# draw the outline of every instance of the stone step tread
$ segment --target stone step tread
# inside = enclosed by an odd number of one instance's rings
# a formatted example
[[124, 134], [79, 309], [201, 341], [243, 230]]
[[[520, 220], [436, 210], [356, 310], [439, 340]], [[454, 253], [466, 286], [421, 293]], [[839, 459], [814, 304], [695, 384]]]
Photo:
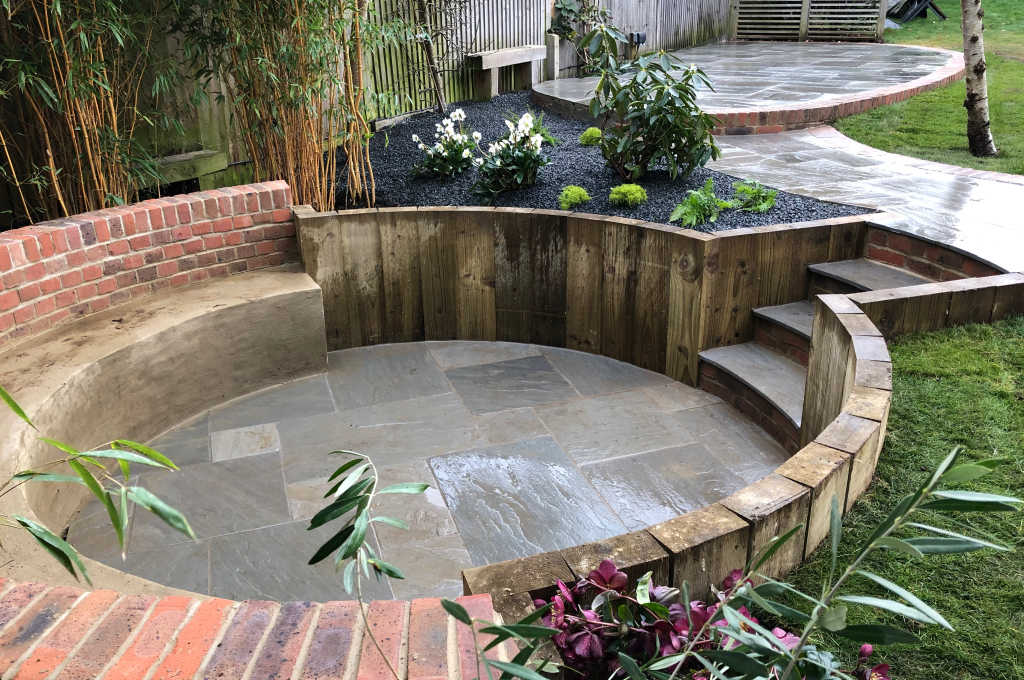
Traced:
[[[351, 640], [362, 623], [355, 601], [338, 601], [322, 603], [249, 601], [237, 602], [215, 598], [121, 596], [113, 592], [0, 580], [0, 664], [10, 673], [42, 677], [52, 674], [86, 677], [101, 669], [112, 679], [224, 676], [281, 677], [344, 677], [384, 678], [392, 676], [366, 635], [361, 648], [354, 656], [338, 649], [338, 640]], [[472, 636], [460, 623], [449, 636], [448, 616], [437, 597], [409, 600], [376, 601], [368, 604], [367, 615], [371, 626], [402, 678], [460, 678], [467, 680], [477, 677]], [[483, 594], [455, 598], [474, 618], [497, 621], [490, 596]], [[502, 645], [487, 654], [507, 661], [510, 657], [508, 645]], [[73, 644], [90, 631], [93, 643], [79, 648]], [[402, 640], [407, 640], [408, 654], [402, 654]], [[358, 669], [345, 670], [348, 658]], [[453, 659], [458, 659], [458, 668], [446, 668]]]
[[767, 320], [785, 328], [805, 338], [810, 340], [812, 330], [814, 314], [814, 306], [810, 301], [801, 300], [799, 301], [785, 304], [755, 308], [753, 312], [754, 316]]
[[879, 290], [931, 283], [932, 280], [901, 268], [865, 258], [813, 264], [807, 266], [810, 272], [837, 280], [860, 291]]
[[700, 358], [735, 377], [780, 409], [798, 428], [801, 420], [807, 368], [756, 342], [748, 342], [740, 344], [713, 348], [700, 352]]

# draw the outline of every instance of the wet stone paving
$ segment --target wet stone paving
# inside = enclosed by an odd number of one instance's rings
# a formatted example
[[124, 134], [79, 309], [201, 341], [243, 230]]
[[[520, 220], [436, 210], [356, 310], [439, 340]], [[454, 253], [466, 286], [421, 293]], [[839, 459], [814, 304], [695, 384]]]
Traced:
[[[910, 46], [878, 44], [791, 43], [742, 42], [714, 44], [674, 51], [673, 55], [686, 65], [694, 64], [707, 74], [714, 89], [702, 88], [698, 94], [698, 105], [710, 112], [727, 110], [780, 109], [790, 104], [813, 105], [815, 101], [851, 95], [882, 87], [909, 82], [931, 73], [945, 64], [949, 57], [943, 52]], [[536, 84], [533, 90], [544, 96], [584, 105], [592, 98], [597, 75], [584, 78], [562, 78]]]
[[71, 525], [68, 539], [85, 554], [123, 570], [171, 586], [230, 599], [329, 600], [346, 597], [330, 559], [310, 568], [305, 562], [333, 532], [331, 525], [307, 532], [308, 519], [325, 505], [326, 478], [344, 460], [327, 453], [337, 449], [357, 450], [373, 458], [384, 484], [424, 480], [432, 485], [424, 496], [382, 495], [375, 502], [377, 513], [405, 520], [409, 532], [376, 523], [369, 539], [376, 550], [405, 572], [406, 578], [367, 585], [365, 599], [459, 595], [463, 568], [571, 546], [642, 528], [710, 503], [770, 473], [787, 455], [770, 437], [717, 397], [628, 364], [576, 351], [521, 344], [453, 341], [385, 345], [332, 352], [326, 373], [255, 393], [208, 412], [151, 442], [181, 467], [180, 472], [148, 471], [133, 479], [185, 512], [200, 540], [192, 542], [144, 511], [132, 513], [126, 562], [122, 562], [106, 513], [97, 502], [86, 506]]

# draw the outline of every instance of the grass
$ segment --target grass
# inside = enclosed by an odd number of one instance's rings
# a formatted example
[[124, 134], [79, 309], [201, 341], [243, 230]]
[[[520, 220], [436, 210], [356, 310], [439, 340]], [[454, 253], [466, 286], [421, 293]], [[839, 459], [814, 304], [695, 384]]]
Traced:
[[[966, 135], [965, 87], [963, 81], [916, 96], [907, 101], [877, 109], [838, 121], [836, 127], [852, 138], [880, 149], [919, 158], [972, 168], [1024, 175], [1024, 3], [1019, 0], [984, 0], [986, 57], [992, 131], [999, 153], [995, 158], [977, 158], [969, 154]], [[962, 38], [958, 0], [938, 0], [938, 4], [950, 18], [943, 22], [930, 13], [927, 19], [916, 19], [906, 23], [902, 29], [885, 31], [885, 42], [911, 44], [962, 50]]]
[[[901, 339], [890, 347], [894, 364], [894, 394], [887, 439], [871, 489], [845, 519], [840, 564], [844, 564], [900, 499], [914, 490], [956, 444], [967, 448], [962, 461], [999, 455], [1011, 458], [1009, 463], [964, 488], [1019, 497], [1024, 494], [1024, 317], [998, 324], [967, 327]], [[867, 569], [905, 586], [945, 616], [956, 633], [891, 616], [887, 624], [914, 629], [922, 643], [876, 649], [875, 660], [893, 665], [893, 677], [902, 680], [966, 679], [1009, 680], [1024, 677], [1024, 513], [999, 513], [989, 515], [963, 514], [956, 517], [959, 527], [946, 520], [945, 528], [994, 537], [1000, 543], [1017, 546], [1018, 552], [983, 551], [961, 555], [932, 556], [916, 560], [898, 554], [869, 558]], [[789, 579], [808, 593], [817, 593], [828, 569], [829, 549], [823, 547]], [[856, 652], [856, 644], [840, 639], [825, 640], [826, 648], [848, 650], [847, 663]], [[847, 591], [882, 596], [885, 591], [870, 588], [862, 581], [850, 581]], [[852, 623], [878, 622], [881, 618], [873, 611], [851, 611]], [[928, 524], [940, 523], [935, 516], [921, 521]]]

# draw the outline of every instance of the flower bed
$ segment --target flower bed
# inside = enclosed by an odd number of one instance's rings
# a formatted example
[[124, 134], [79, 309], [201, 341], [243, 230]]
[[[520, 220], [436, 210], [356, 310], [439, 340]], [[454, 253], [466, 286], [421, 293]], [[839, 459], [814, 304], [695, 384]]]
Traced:
[[[688, 190], [699, 189], [710, 179], [717, 195], [724, 199], [734, 198], [733, 183], [742, 179], [704, 168], [674, 181], [662, 170], [652, 172], [637, 182], [647, 191], [648, 201], [635, 207], [613, 205], [609, 200], [610, 189], [623, 183], [623, 179], [607, 166], [598, 147], [580, 145], [579, 138], [588, 124], [564, 118], [552, 112], [544, 112], [543, 123], [560, 142], [556, 147], [543, 145], [543, 152], [552, 162], [539, 170], [536, 185], [498, 194], [495, 204], [501, 206], [558, 209], [561, 190], [568, 185], [582, 186], [592, 199], [575, 207], [577, 211], [634, 218], [665, 224], [676, 205], [685, 199]], [[375, 135], [370, 144], [377, 186], [378, 207], [421, 205], [479, 205], [482, 200], [471, 191], [481, 175], [472, 167], [452, 177], [414, 177], [411, 168], [423, 162], [424, 154], [417, 144], [432, 145], [442, 116], [428, 111]], [[756, 213], [732, 209], [723, 211], [714, 223], [701, 226], [703, 230], [720, 230], [853, 215], [865, 212], [862, 208], [825, 202], [779, 191], [775, 206], [766, 212]], [[484, 149], [508, 134], [505, 119], [511, 113], [516, 119], [530, 107], [527, 94], [508, 94], [485, 103], [463, 105], [465, 135], [477, 130], [481, 135], [480, 148]]]

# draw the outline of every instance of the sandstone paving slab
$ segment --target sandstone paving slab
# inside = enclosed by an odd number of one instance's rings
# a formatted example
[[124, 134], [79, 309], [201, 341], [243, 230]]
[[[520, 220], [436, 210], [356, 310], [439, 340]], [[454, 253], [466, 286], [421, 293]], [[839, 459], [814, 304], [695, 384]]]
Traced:
[[[279, 453], [271, 453], [214, 463], [191, 466], [176, 472], [162, 471], [141, 473], [138, 482], [169, 504], [184, 512], [198, 538], [205, 539], [229, 533], [282, 523], [289, 520]], [[132, 551], [149, 549], [190, 541], [186, 536], [172, 529], [149, 512], [140, 512], [134, 516], [128, 545]]]
[[425, 343], [434, 359], [442, 370], [446, 370], [465, 366], [485, 364], [540, 355], [540, 349], [534, 345], [521, 343], [453, 340], [454, 341], [429, 341]]
[[[298, 521], [266, 527], [259, 530], [240, 532], [214, 538], [209, 541], [210, 557], [210, 595], [229, 599], [304, 600], [323, 601], [353, 599], [342, 587], [342, 573], [335, 569], [333, 555], [316, 565], [307, 565], [308, 560], [341, 526], [326, 525], [313, 531], [307, 531], [308, 521]], [[372, 576], [362, 581], [365, 600], [391, 599], [393, 595], [386, 576], [380, 583]], [[370, 532], [367, 541], [372, 548], [379, 549], [375, 536]]]
[[276, 424], [272, 423], [218, 431], [211, 434], [211, 455], [213, 462], [217, 462], [280, 451], [280, 440], [277, 429]]
[[685, 446], [673, 447], [581, 466], [581, 471], [623, 521], [630, 530], [638, 530], [712, 503], [745, 486], [746, 482], [734, 473], [720, 465], [703, 444], [691, 444]]
[[427, 457], [455, 450], [470, 448], [480, 442], [480, 435], [472, 416], [455, 393], [449, 393], [385, 403], [340, 412], [290, 420], [278, 425], [281, 440], [284, 476], [288, 484], [313, 479], [326, 479], [341, 463], [337, 457], [328, 455], [333, 450], [352, 450], [372, 457], [375, 462], [382, 464]]
[[693, 436], [671, 428], [669, 420], [651, 397], [640, 389], [538, 408], [538, 414], [559, 444], [574, 462], [581, 464], [597, 462], [603, 459], [665, 448], [694, 441]]
[[325, 377], [321, 375], [291, 382], [273, 389], [262, 391], [235, 401], [225, 406], [212, 410], [210, 414], [210, 430], [217, 431], [275, 422], [296, 416], [333, 411], [334, 407]]
[[179, 466], [211, 462], [209, 431], [210, 426], [209, 414], [204, 414], [175, 428], [149, 443], [151, 447], [167, 456]]
[[329, 353], [327, 378], [338, 410], [345, 410], [388, 402], [451, 392], [451, 387], [425, 345], [421, 343], [408, 343], [356, 348]]
[[446, 375], [454, 388], [471, 412], [478, 414], [513, 408], [542, 405], [578, 397], [576, 390], [554, 368], [544, 356], [532, 356], [523, 358], [486, 364], [460, 367], [446, 371]]
[[704, 446], [714, 460], [716, 469], [728, 470], [749, 484], [762, 478], [789, 457], [788, 453], [771, 437], [763, 430], [748, 420], [732, 406], [723, 402], [702, 407], [678, 411], [671, 415], [673, 426], [689, 437]]
[[431, 459], [431, 466], [474, 564], [479, 565], [558, 549], [623, 533], [626, 527], [604, 503], [552, 438], [543, 437], [510, 444], [456, 453]]
[[674, 382], [666, 376], [602, 356], [574, 350], [553, 348], [544, 348], [543, 354], [557, 371], [572, 384], [581, 395], [590, 396], [654, 385], [662, 385]]

